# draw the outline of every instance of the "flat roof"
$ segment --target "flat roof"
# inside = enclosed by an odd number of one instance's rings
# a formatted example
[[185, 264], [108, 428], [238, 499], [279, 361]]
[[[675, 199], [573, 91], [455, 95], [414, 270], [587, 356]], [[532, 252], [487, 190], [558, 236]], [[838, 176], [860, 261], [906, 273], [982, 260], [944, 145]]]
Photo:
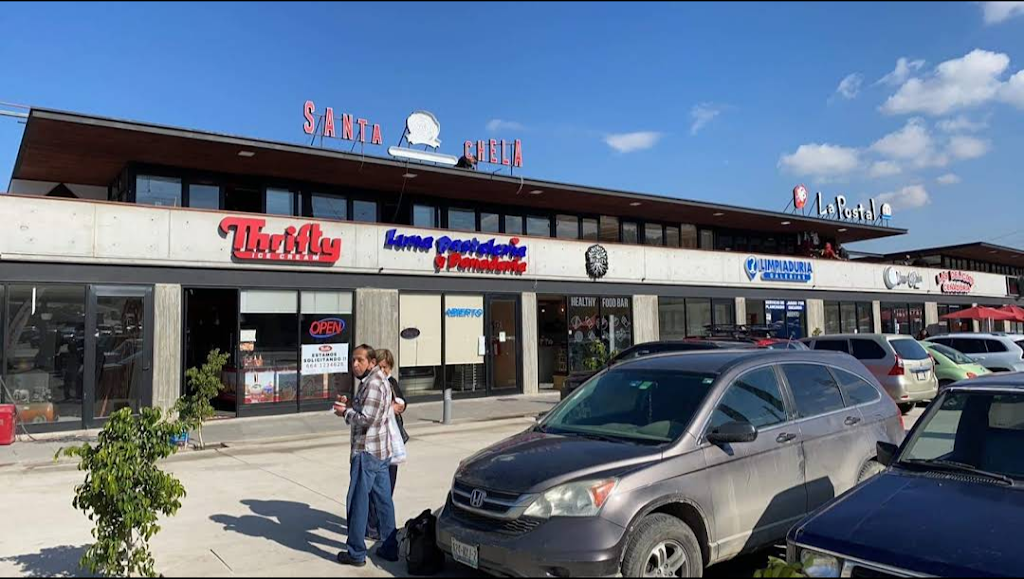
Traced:
[[997, 245], [985, 242], [975, 242], [971, 243], [890, 253], [882, 257], [887, 260], [906, 258], [907, 254], [913, 258], [934, 255], [944, 255], [953, 257], [1003, 265], [1024, 267], [1024, 250], [1010, 247]]
[[[434, 166], [310, 146], [264, 140], [37, 108], [30, 111], [11, 179], [108, 186], [128, 163], [132, 162], [210, 172], [242, 175], [379, 191], [384, 194], [422, 195], [476, 203], [529, 207], [555, 212], [599, 214], [670, 223], [674, 222], [768, 233], [816, 232], [846, 243], [884, 238], [907, 233], [905, 229], [814, 218], [794, 214], [674, 198], [664, 196], [560, 183], [456, 168]], [[417, 176], [414, 180], [402, 177], [413, 167]], [[240, 150], [254, 151], [254, 157], [239, 157]], [[539, 195], [528, 194], [536, 189], [544, 192]]]

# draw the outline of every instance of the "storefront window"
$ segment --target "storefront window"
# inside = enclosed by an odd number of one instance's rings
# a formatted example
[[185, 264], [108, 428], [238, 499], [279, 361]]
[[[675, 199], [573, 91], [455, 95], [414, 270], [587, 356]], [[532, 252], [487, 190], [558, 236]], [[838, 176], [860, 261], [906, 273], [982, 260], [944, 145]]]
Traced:
[[527, 217], [527, 234], [531, 236], [544, 237], [551, 237], [551, 228], [549, 217], [532, 216]]
[[522, 216], [504, 215], [504, 233], [511, 235], [521, 235], [525, 234], [524, 225]]
[[556, 237], [560, 239], [579, 239], [579, 221], [578, 217], [570, 215], [556, 215]]
[[295, 193], [289, 190], [268, 188], [266, 191], [266, 213], [272, 215], [294, 215]]
[[311, 201], [312, 217], [325, 219], [329, 219], [343, 221], [348, 219], [347, 198], [329, 195], [319, 194], [312, 194]]
[[353, 335], [353, 298], [351, 292], [302, 291], [301, 296], [301, 400], [333, 400], [337, 395], [349, 393], [352, 383], [349, 368], [349, 359]]
[[582, 240], [597, 241], [599, 237], [599, 233], [598, 220], [591, 218], [582, 218]]
[[973, 325], [972, 320], [944, 320], [943, 317], [949, 314], [957, 312], [970, 306], [954, 304], [938, 304], [939, 325], [946, 333], [952, 333], [973, 332]]
[[735, 325], [735, 301], [731, 299], [715, 299], [713, 302], [713, 324], [717, 326], [728, 326]]
[[760, 325], [764, 325], [766, 322], [765, 311], [765, 300], [751, 299], [745, 299], [746, 315], [746, 323], [751, 326]]
[[189, 207], [203, 209], [216, 210], [220, 210], [220, 187], [215, 185], [193, 184], [189, 184]]
[[685, 339], [688, 335], [686, 324], [686, 308], [685, 299], [681, 298], [659, 297], [658, 302], [660, 335], [662, 340], [674, 340]]
[[606, 297], [601, 299], [601, 321], [600, 326], [604, 341], [609, 349], [609, 355], [613, 356], [619, 352], [632, 346], [632, 317], [630, 303], [630, 298], [620, 297]]
[[615, 243], [619, 242], [619, 218], [612, 216], [600, 216], [600, 241], [604, 242]]
[[622, 242], [628, 244], [639, 244], [638, 229], [638, 224], [634, 222], [622, 222]]
[[400, 295], [400, 349], [399, 353], [400, 373], [400, 382], [404, 394], [408, 397], [438, 392], [443, 389], [442, 362], [442, 296], [438, 294], [404, 294]]
[[632, 346], [632, 318], [630, 298], [616, 297], [570, 296], [567, 315], [569, 339], [569, 371], [593, 370], [600, 360], [602, 351], [607, 358]]
[[500, 233], [500, 216], [494, 213], [480, 212], [480, 231], [487, 233]]
[[882, 303], [881, 307], [882, 321], [882, 332], [890, 334], [917, 335], [924, 327], [924, 305], [919, 303], [915, 304], [897, 303]]
[[476, 216], [475, 211], [471, 210], [451, 208], [448, 211], [448, 228], [453, 230], [466, 231], [476, 231]]
[[841, 309], [842, 327], [844, 332], [856, 332], [858, 327], [858, 321], [856, 303], [841, 303]]
[[243, 290], [240, 297], [240, 326], [239, 347], [242, 365], [236, 379], [241, 381], [241, 394], [244, 404], [258, 404], [294, 401], [297, 393], [299, 362], [298, 358], [299, 340], [298, 291], [265, 291]]
[[353, 221], [360, 222], [373, 223], [377, 222], [377, 203], [372, 201], [356, 200], [353, 203]]
[[485, 356], [480, 346], [484, 337], [484, 297], [479, 295], [446, 295], [444, 299], [444, 322], [445, 326], [444, 343], [445, 367], [446, 371], [445, 386], [456, 392], [474, 392], [486, 390]]
[[138, 175], [136, 179], [136, 204], [147, 205], [178, 207], [182, 205], [182, 184], [180, 179], [174, 178], [143, 175]]
[[[82, 418], [84, 390], [85, 342], [85, 287], [80, 285], [41, 285], [9, 285], [9, 299], [3, 345], [7, 357], [6, 383], [11, 401], [4, 392], [3, 401], [16, 404], [19, 421], [31, 424], [61, 422], [79, 422]], [[0, 287], [0, 304], [3, 304], [3, 287]], [[97, 355], [103, 355], [103, 350], [97, 349]]]
[[873, 304], [869, 302], [858, 302], [857, 307], [858, 324], [857, 327], [859, 333], [875, 333], [874, 319]]
[[831, 334], [874, 333], [873, 308], [870, 302], [828, 302], [824, 303], [825, 311], [825, 334]]
[[663, 225], [647, 223], [644, 226], [644, 243], [647, 245], [660, 246], [664, 246], [664, 230]]
[[712, 325], [712, 308], [710, 299], [686, 299], [687, 337], [694, 337], [705, 336], [707, 332], [707, 328]]
[[437, 211], [434, 206], [417, 204], [413, 206], [413, 226], [425, 228], [438, 228], [437, 217]]
[[[766, 324], [772, 327], [776, 337], [786, 339], [800, 339], [808, 335], [807, 330], [806, 301], [802, 300], [765, 300]], [[826, 324], [829, 316], [828, 308], [826, 308]]]

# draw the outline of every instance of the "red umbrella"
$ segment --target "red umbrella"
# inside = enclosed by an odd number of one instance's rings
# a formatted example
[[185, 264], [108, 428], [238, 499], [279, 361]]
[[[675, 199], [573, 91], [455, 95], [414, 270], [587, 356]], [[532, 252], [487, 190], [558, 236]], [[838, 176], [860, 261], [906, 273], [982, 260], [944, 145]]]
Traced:
[[941, 317], [943, 320], [954, 319], [986, 320], [1001, 321], [1018, 321], [1017, 315], [1006, 310], [983, 306], [977, 306], [951, 313]]
[[1006, 305], [1001, 308], [1001, 310], [1014, 314], [1015, 318], [1013, 321], [1024, 322], [1024, 309], [1016, 305]]

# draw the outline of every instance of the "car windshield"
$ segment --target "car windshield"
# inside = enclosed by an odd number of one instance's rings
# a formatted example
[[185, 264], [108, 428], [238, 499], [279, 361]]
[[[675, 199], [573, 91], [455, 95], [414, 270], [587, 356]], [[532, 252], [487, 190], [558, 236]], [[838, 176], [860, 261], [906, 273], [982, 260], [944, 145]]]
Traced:
[[987, 475], [995, 475], [1024, 481], [1024, 393], [983, 392], [966, 390], [954, 390], [945, 395], [939, 407], [927, 415], [924, 423], [917, 428], [900, 456], [900, 465], [919, 467], [939, 466], [945, 468], [953, 466]]
[[674, 441], [685, 431], [713, 384], [716, 376], [711, 374], [664, 370], [642, 370], [627, 367], [608, 371], [590, 380], [541, 422], [543, 431], [560, 434], [609, 438], [644, 444], [661, 444]]
[[953, 363], [958, 365], [975, 364], [976, 362], [962, 353], [950, 347], [939, 344], [930, 344], [928, 348], [950, 359]]
[[914, 339], [894, 339], [889, 341], [892, 347], [899, 356], [905, 360], [925, 360], [929, 358], [928, 354], [922, 345]]

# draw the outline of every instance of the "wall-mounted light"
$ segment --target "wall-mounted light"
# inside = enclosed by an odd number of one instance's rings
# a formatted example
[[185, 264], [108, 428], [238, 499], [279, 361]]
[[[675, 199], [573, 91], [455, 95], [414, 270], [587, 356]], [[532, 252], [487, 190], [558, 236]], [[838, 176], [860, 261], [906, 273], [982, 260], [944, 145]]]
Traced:
[[253, 151], [243, 150], [238, 152], [238, 157], [250, 158], [255, 156], [255, 152]]
[[842, 233], [846, 232], [849, 230], [846, 228], [839, 228], [837, 231], [837, 232]]
[[725, 215], [723, 212], [715, 212], [714, 214], [713, 212], [713, 217], [721, 217]]
[[418, 177], [418, 174], [408, 172], [402, 175], [402, 177], [406, 179], [412, 179]]
[[635, 201], [628, 204], [632, 207], [637, 207], [642, 205], [642, 203], [637, 201]]
[[781, 225], [786, 226], [791, 225], [791, 221], [783, 221], [782, 220]]
[[539, 195], [543, 193], [544, 191], [540, 189], [536, 189], [529, 191], [529, 194], [532, 195]]

